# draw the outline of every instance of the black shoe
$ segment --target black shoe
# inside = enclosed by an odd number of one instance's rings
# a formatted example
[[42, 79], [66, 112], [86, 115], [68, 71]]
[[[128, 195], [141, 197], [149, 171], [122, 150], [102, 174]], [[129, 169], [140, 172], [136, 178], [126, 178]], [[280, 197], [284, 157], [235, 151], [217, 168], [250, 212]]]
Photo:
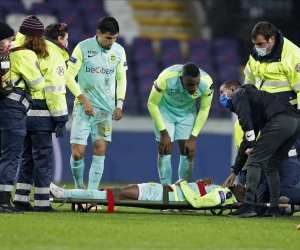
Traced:
[[271, 208], [263, 214], [258, 217], [261, 218], [282, 218], [282, 215], [279, 208], [273, 209], [275, 208]]
[[244, 203], [239, 209], [233, 212], [228, 213], [228, 216], [232, 217], [241, 218], [248, 218], [257, 216], [257, 214], [255, 210], [254, 205], [250, 204]]
[[10, 202], [9, 204], [0, 204], [0, 213], [8, 213], [19, 214], [23, 214], [24, 212], [15, 208], [16, 207], [11, 206]]
[[9, 192], [0, 192], [0, 213], [7, 213], [20, 214], [24, 213], [24, 212], [17, 209], [11, 205], [11, 193]]
[[33, 206], [29, 203], [25, 204], [18, 203], [14, 203], [14, 207], [19, 210], [26, 212], [33, 212], [34, 210]]
[[53, 209], [51, 205], [45, 209], [40, 210], [42, 209], [34, 209], [34, 212], [39, 212], [50, 213], [61, 212], [61, 211]]

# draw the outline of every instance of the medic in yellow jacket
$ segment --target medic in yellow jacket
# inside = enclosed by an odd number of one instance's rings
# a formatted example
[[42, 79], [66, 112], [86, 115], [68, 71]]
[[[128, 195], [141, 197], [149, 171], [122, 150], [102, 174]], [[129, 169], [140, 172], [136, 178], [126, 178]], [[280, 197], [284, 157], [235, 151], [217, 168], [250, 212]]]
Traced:
[[35, 92], [31, 95], [34, 101], [32, 110], [29, 111], [27, 121], [27, 130], [53, 131], [57, 126], [63, 128], [68, 120], [68, 112], [66, 100], [66, 81], [65, 79], [66, 65], [65, 61], [69, 60], [69, 56], [65, 48], [64, 48], [58, 43], [50, 38], [45, 37], [47, 46], [50, 56], [46, 59], [39, 60], [39, 64], [41, 72], [44, 76], [45, 80], [45, 88], [39, 92]]
[[[259, 22], [254, 28], [252, 32], [252, 40], [255, 45], [251, 50], [249, 59], [244, 70], [245, 78], [245, 84], [254, 84], [258, 89], [277, 94], [286, 99], [300, 111], [300, 48], [284, 37], [280, 31], [278, 30], [271, 24], [270, 25], [274, 30], [275, 35], [268, 38], [263, 34], [259, 34], [260, 30], [255, 31], [256, 26], [261, 25], [270, 24], [266, 22]], [[259, 55], [261, 49], [265, 49], [263, 44], [267, 44], [266, 50], [263, 54]], [[267, 32], [272, 33], [272, 29]], [[267, 51], [269, 47], [271, 50]]]
[[[42, 75], [39, 69], [38, 59], [36, 53], [29, 49], [24, 50], [19, 50], [14, 52], [10, 54], [11, 72], [11, 79], [14, 84], [21, 78], [21, 80], [16, 87], [14, 92], [7, 96], [3, 100], [7, 106], [13, 107], [18, 109], [22, 109], [22, 111], [27, 112], [30, 107], [31, 99], [30, 95], [35, 95], [33, 94], [44, 89], [45, 85], [44, 77]], [[20, 33], [18, 33], [15, 41], [11, 44], [11, 48], [14, 47], [20, 47], [24, 42], [25, 36]], [[24, 105], [20, 105], [16, 101], [24, 99], [21, 103]], [[27, 91], [28, 92], [19, 91], [19, 89]], [[25, 99], [23, 95], [26, 95]]]

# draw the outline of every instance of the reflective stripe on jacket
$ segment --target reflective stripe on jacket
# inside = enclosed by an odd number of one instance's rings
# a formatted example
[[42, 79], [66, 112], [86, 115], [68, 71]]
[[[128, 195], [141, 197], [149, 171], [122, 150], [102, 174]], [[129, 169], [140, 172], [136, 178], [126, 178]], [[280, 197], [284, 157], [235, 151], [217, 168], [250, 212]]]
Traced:
[[264, 57], [259, 57], [254, 47], [251, 51], [250, 56], [244, 71], [245, 77], [245, 84], [254, 84], [258, 89], [277, 94], [289, 101], [293, 105], [297, 104], [297, 108], [300, 109], [300, 48], [284, 37], [280, 31], [277, 31], [276, 38], [276, 42], [273, 49], [270, 54]]

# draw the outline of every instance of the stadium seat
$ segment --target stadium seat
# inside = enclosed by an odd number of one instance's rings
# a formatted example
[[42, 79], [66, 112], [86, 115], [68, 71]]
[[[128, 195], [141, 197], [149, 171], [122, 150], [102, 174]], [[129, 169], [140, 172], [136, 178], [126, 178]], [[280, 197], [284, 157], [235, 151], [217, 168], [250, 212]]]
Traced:
[[152, 78], [156, 79], [158, 75], [158, 68], [156, 62], [152, 61], [142, 61], [137, 64], [136, 65], [136, 74], [137, 80], [140, 80], [146, 78]]
[[139, 95], [143, 95], [145, 94], [149, 95], [153, 85], [153, 82], [157, 79], [157, 75], [156, 77], [151, 76], [147, 77], [141, 78], [137, 80], [138, 86], [138, 91]]
[[161, 60], [163, 68], [166, 68], [175, 64], [184, 64], [185, 61], [180, 51], [174, 51], [168, 50], [170, 51], [162, 51]]
[[133, 57], [133, 61], [138, 64], [139, 63], [143, 61], [143, 62], [150, 61], [155, 61], [154, 49], [147, 47], [136, 47], [134, 51]]
[[1, 9], [2, 13], [4, 16], [10, 14], [23, 14], [27, 16], [27, 12], [22, 3], [18, 0], [8, 0], [10, 1], [5, 1], [1, 2]]
[[178, 39], [168, 38], [164, 38], [160, 40], [160, 48], [162, 53], [169, 51], [178, 51], [176, 52], [181, 53], [181, 49], [180, 42]]
[[238, 51], [238, 44], [237, 40], [228, 38], [216, 38], [214, 41], [214, 47], [218, 53], [219, 52], [222, 50], [227, 49]]
[[83, 1], [79, 0], [78, 2], [77, 0], [76, 7], [79, 9], [85, 10], [83, 11], [88, 14], [91, 13], [101, 13], [105, 12], [104, 9], [104, 5], [103, 7], [102, 1], [94, 0], [85, 0]]
[[241, 81], [241, 75], [238, 67], [234, 65], [230, 65], [232, 66], [223, 67], [219, 68], [219, 72], [220, 80], [221, 84], [230, 79], [234, 79], [240, 81]]
[[191, 38], [193, 39], [188, 39], [187, 43], [188, 45], [188, 50], [191, 51], [199, 51], [197, 50], [203, 51], [201, 50], [209, 51], [210, 49], [210, 45], [209, 41], [203, 39], [197, 38]]
[[150, 38], [140, 37], [135, 37], [133, 40], [132, 46], [135, 48], [138, 47], [146, 47], [154, 49], [153, 48], [153, 43], [151, 39]]

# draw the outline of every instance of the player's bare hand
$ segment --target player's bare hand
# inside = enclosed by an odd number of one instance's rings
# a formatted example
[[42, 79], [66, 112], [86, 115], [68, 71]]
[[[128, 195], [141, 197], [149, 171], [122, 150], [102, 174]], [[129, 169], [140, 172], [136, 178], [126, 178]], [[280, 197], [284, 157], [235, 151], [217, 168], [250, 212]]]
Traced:
[[158, 151], [159, 155], [166, 155], [171, 153], [172, 145], [171, 139], [167, 131], [168, 130], [164, 130], [162, 131], [161, 132], [161, 137], [160, 142], [158, 146]]
[[121, 109], [117, 107], [114, 111], [112, 119], [115, 120], [120, 120], [122, 117], [122, 110]]
[[192, 160], [196, 154], [196, 143], [194, 138], [191, 138], [185, 142], [184, 147], [184, 154], [187, 155], [188, 160]]
[[232, 172], [223, 184], [222, 187], [223, 188], [230, 186], [233, 186], [234, 182], [236, 178], [236, 175], [233, 173]]
[[84, 109], [85, 114], [89, 116], [94, 116], [95, 112], [94, 111], [94, 107], [92, 106], [91, 102], [87, 100], [87, 101], [83, 103]]
[[95, 112], [94, 113], [94, 108], [89, 100], [82, 94], [81, 94], [78, 96], [77, 97], [83, 105], [84, 111], [86, 115], [90, 116], [94, 116]]
[[244, 152], [249, 156], [253, 151], [254, 147], [253, 148], [249, 148]]
[[203, 179], [199, 179], [195, 182], [202, 182], [207, 185], [211, 185], [214, 184], [214, 183], [211, 178], [201, 178]]

